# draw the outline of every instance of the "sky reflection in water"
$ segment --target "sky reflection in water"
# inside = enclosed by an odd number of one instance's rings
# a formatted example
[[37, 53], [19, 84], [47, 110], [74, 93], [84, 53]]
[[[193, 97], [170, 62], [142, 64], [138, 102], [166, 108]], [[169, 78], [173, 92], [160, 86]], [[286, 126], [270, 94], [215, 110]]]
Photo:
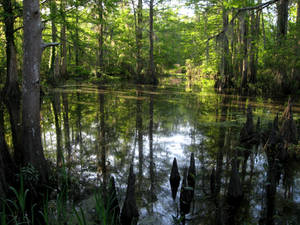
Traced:
[[[177, 194], [176, 202], [172, 200], [169, 182], [169, 176], [173, 159], [176, 156], [181, 177], [184, 168], [189, 166], [190, 152], [195, 152], [196, 162], [196, 184], [194, 209], [187, 224], [215, 224], [216, 214], [216, 205], [210, 197], [210, 176], [212, 169], [217, 167], [217, 156], [223, 153], [221, 171], [221, 184], [219, 204], [223, 205], [229, 181], [232, 160], [237, 146], [240, 129], [246, 118], [246, 107], [249, 102], [253, 105], [254, 123], [261, 116], [263, 129], [273, 118], [275, 113], [283, 109], [283, 102], [259, 98], [247, 98], [236, 96], [217, 95], [214, 91], [190, 92], [174, 92], [170, 89], [143, 90], [139, 89], [114, 90], [109, 87], [99, 90], [95, 87], [86, 87], [79, 89], [69, 87], [50, 92], [50, 95], [66, 93], [69, 107], [69, 117], [73, 164], [81, 174], [81, 178], [96, 183], [96, 180], [103, 177], [101, 165], [101, 144], [99, 140], [102, 130], [105, 132], [105, 154], [107, 173], [115, 177], [121, 204], [124, 199], [129, 166], [133, 151], [137, 186], [136, 191], [140, 214], [140, 224], [172, 224], [172, 217], [177, 215], [177, 207], [180, 190]], [[240, 213], [239, 220], [255, 225], [263, 214], [266, 207], [265, 191], [268, 163], [261, 147], [257, 154], [252, 154], [247, 162], [245, 175], [242, 179], [246, 200]], [[291, 164], [293, 171], [291, 177], [290, 198], [284, 198], [284, 192], [287, 191], [281, 180], [277, 187], [276, 206], [277, 222], [290, 222], [297, 225], [300, 200], [300, 180], [298, 167]], [[53, 114], [51, 112], [51, 96], [45, 96], [42, 108], [42, 126], [44, 141], [44, 148], [48, 157], [55, 161], [56, 138]], [[151, 204], [150, 192], [151, 180], [149, 169], [150, 160], [149, 139], [149, 132], [153, 132], [154, 185], [154, 193], [158, 200]], [[153, 131], [149, 130], [149, 117], [153, 115]], [[299, 104], [296, 104], [294, 118], [298, 119]], [[293, 208], [291, 217], [290, 212], [285, 215], [286, 208]], [[138, 140], [139, 131], [142, 136], [142, 142]], [[153, 113], [150, 109], [150, 100], [153, 104]], [[101, 119], [104, 125], [106, 129], [101, 129]], [[105, 115], [101, 118], [101, 106]], [[61, 128], [63, 131], [63, 120], [61, 116]], [[242, 170], [242, 164], [240, 170], [240, 177]], [[140, 126], [137, 121], [142, 121]]]

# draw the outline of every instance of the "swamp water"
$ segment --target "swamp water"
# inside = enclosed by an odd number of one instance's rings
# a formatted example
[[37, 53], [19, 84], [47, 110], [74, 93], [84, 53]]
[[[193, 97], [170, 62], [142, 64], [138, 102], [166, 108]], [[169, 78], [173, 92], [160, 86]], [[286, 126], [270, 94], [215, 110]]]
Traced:
[[[63, 154], [66, 165], [70, 168], [73, 179], [78, 185], [77, 195], [81, 198], [87, 199], [92, 196], [93, 190], [111, 176], [115, 178], [117, 193], [121, 208], [125, 197], [130, 164], [133, 163], [136, 176], [136, 197], [139, 214], [139, 224], [164, 224], [179, 224], [179, 205], [180, 185], [175, 201], [173, 201], [169, 180], [173, 160], [176, 156], [180, 175], [182, 179], [184, 169], [189, 166], [191, 152], [195, 154], [196, 174], [196, 185], [190, 213], [186, 215], [186, 224], [218, 224], [225, 220], [228, 209], [225, 203], [226, 195], [229, 186], [232, 162], [237, 155], [239, 175], [243, 191], [243, 198], [233, 216], [236, 224], [266, 224], [263, 219], [271, 216], [276, 224], [300, 224], [300, 162], [290, 161], [283, 165], [280, 179], [275, 188], [275, 199], [270, 206], [270, 197], [267, 193], [270, 170], [267, 158], [262, 145], [254, 146], [247, 161], [238, 152], [244, 151], [239, 145], [240, 130], [246, 120], [247, 105], [252, 105], [254, 124], [260, 116], [262, 130], [266, 128], [278, 112], [282, 114], [287, 99], [273, 100], [258, 97], [254, 98], [231, 95], [218, 94], [211, 88], [204, 88], [193, 91], [185, 91], [185, 87], [175, 86], [161, 86], [155, 89], [148, 87], [129, 87], [95, 86], [73, 85], [50, 90], [43, 98], [41, 114], [42, 137], [45, 157], [56, 164], [57, 154]], [[294, 121], [299, 121], [300, 111], [300, 103], [293, 103]], [[213, 184], [217, 193], [212, 197], [211, 188]], [[211, 172], [215, 170], [215, 177], [212, 185]], [[81, 204], [86, 204], [86, 208], [90, 207], [88, 201], [84, 200]], [[274, 206], [274, 211], [268, 208]]]

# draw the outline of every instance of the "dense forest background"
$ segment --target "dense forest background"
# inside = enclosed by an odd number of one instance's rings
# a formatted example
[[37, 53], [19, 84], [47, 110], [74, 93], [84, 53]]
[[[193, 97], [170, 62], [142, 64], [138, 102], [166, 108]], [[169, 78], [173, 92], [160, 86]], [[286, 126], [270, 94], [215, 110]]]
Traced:
[[[236, 88], [240, 90], [273, 91], [284, 93], [292, 93], [299, 89], [299, 65], [300, 50], [299, 46], [300, 32], [300, 1], [284, 0], [273, 0], [265, 2], [252, 0], [234, 1], [222, 1], [212, 0], [208, 1], [188, 0], [183, 2], [159, 1], [75, 0], [47, 0], [40, 2], [43, 31], [43, 41], [47, 43], [41, 62], [41, 80], [53, 83], [70, 78], [96, 82], [103, 80], [113, 81], [123, 79], [131, 79], [140, 83], [156, 83], [158, 75], [182, 72], [190, 79], [197, 79], [201, 77], [215, 78], [217, 88]], [[10, 92], [11, 88], [21, 83], [23, 48], [23, 5], [22, 1], [1, 0], [0, 43], [0, 80], [2, 85], [6, 84], [5, 92]]]

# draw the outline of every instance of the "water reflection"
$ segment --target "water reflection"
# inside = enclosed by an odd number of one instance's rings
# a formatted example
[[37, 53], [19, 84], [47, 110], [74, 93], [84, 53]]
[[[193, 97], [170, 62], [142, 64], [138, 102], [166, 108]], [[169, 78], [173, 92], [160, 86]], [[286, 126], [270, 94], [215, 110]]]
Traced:
[[[177, 198], [173, 199], [169, 179], [174, 157], [176, 157], [180, 177], [186, 172], [185, 185], [192, 187], [194, 199], [190, 211], [186, 213], [186, 224], [259, 224], [300, 223], [299, 216], [300, 190], [298, 166], [290, 160], [281, 162], [260, 145], [258, 141], [262, 135], [257, 133], [260, 129], [254, 127], [253, 123], [259, 116], [261, 120], [258, 126], [267, 131], [268, 123], [272, 121], [275, 113], [282, 109], [281, 102], [226, 95], [218, 95], [213, 92], [193, 92], [175, 91], [168, 87], [155, 89], [147, 87], [130, 88], [119, 90], [112, 87], [70, 87], [54, 90], [44, 97], [41, 115], [42, 119], [43, 143], [47, 158], [52, 160], [59, 168], [64, 160], [75, 181], [79, 184], [81, 192], [77, 191], [73, 195], [78, 199], [83, 199], [92, 194], [92, 189], [100, 185], [105, 189], [109, 189], [109, 178], [113, 176], [120, 204], [122, 206], [125, 199], [127, 183], [131, 164], [136, 175], [136, 199], [139, 212], [139, 224], [169, 224], [180, 223], [180, 187], [177, 193]], [[191, 152], [194, 156], [195, 182], [190, 183], [187, 169], [190, 165]], [[7, 106], [10, 117], [18, 121], [18, 108]], [[247, 122], [251, 126], [246, 129], [247, 139], [240, 132]], [[299, 105], [295, 104], [294, 119], [299, 119]], [[247, 109], [251, 102], [253, 115], [247, 119]], [[17, 131], [17, 122], [10, 128]], [[18, 138], [11, 143], [18, 142]]]

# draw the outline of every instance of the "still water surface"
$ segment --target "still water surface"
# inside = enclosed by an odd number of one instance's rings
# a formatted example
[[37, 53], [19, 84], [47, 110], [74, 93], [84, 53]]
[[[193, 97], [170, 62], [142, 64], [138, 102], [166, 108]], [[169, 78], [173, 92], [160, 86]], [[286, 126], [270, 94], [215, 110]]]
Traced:
[[[180, 175], [183, 175], [184, 168], [189, 166], [191, 152], [195, 153], [196, 165], [196, 184], [194, 200], [191, 209], [191, 213], [187, 215], [187, 224], [215, 224], [225, 219], [226, 209], [224, 201], [228, 189], [232, 160], [238, 151], [243, 151], [239, 147], [239, 133], [246, 120], [247, 105], [252, 105], [254, 122], [260, 117], [262, 129], [266, 128], [268, 123], [273, 120], [275, 113], [283, 113], [285, 99], [254, 98], [231, 95], [218, 94], [211, 88], [204, 87], [187, 91], [182, 86], [162, 86], [157, 88], [133, 86], [129, 87], [95, 86], [83, 85], [79, 86], [73, 85], [51, 90], [43, 99], [41, 116], [42, 120], [42, 136], [45, 155], [55, 163], [57, 148], [62, 149], [65, 159], [72, 167], [73, 174], [77, 174], [83, 195], [91, 185], [99, 185], [102, 180], [111, 176], [115, 177], [119, 201], [122, 206], [124, 200], [130, 163], [133, 162], [136, 176], [136, 195], [140, 215], [139, 224], [175, 224], [179, 209], [179, 191], [174, 202], [172, 198], [169, 179], [173, 158], [177, 158]], [[268, 172], [268, 163], [263, 148], [254, 146], [248, 159], [240, 158], [239, 173], [244, 195], [241, 206], [235, 213], [237, 224], [257, 224], [265, 218], [269, 207], [266, 193]], [[274, 219], [275, 224], [300, 224], [300, 185], [299, 162], [290, 161], [283, 166], [280, 180], [276, 188]], [[219, 198], [211, 199], [210, 177], [213, 169], [217, 170], [216, 183], [219, 187]], [[300, 113], [300, 104], [294, 103], [294, 120], [298, 120]]]

